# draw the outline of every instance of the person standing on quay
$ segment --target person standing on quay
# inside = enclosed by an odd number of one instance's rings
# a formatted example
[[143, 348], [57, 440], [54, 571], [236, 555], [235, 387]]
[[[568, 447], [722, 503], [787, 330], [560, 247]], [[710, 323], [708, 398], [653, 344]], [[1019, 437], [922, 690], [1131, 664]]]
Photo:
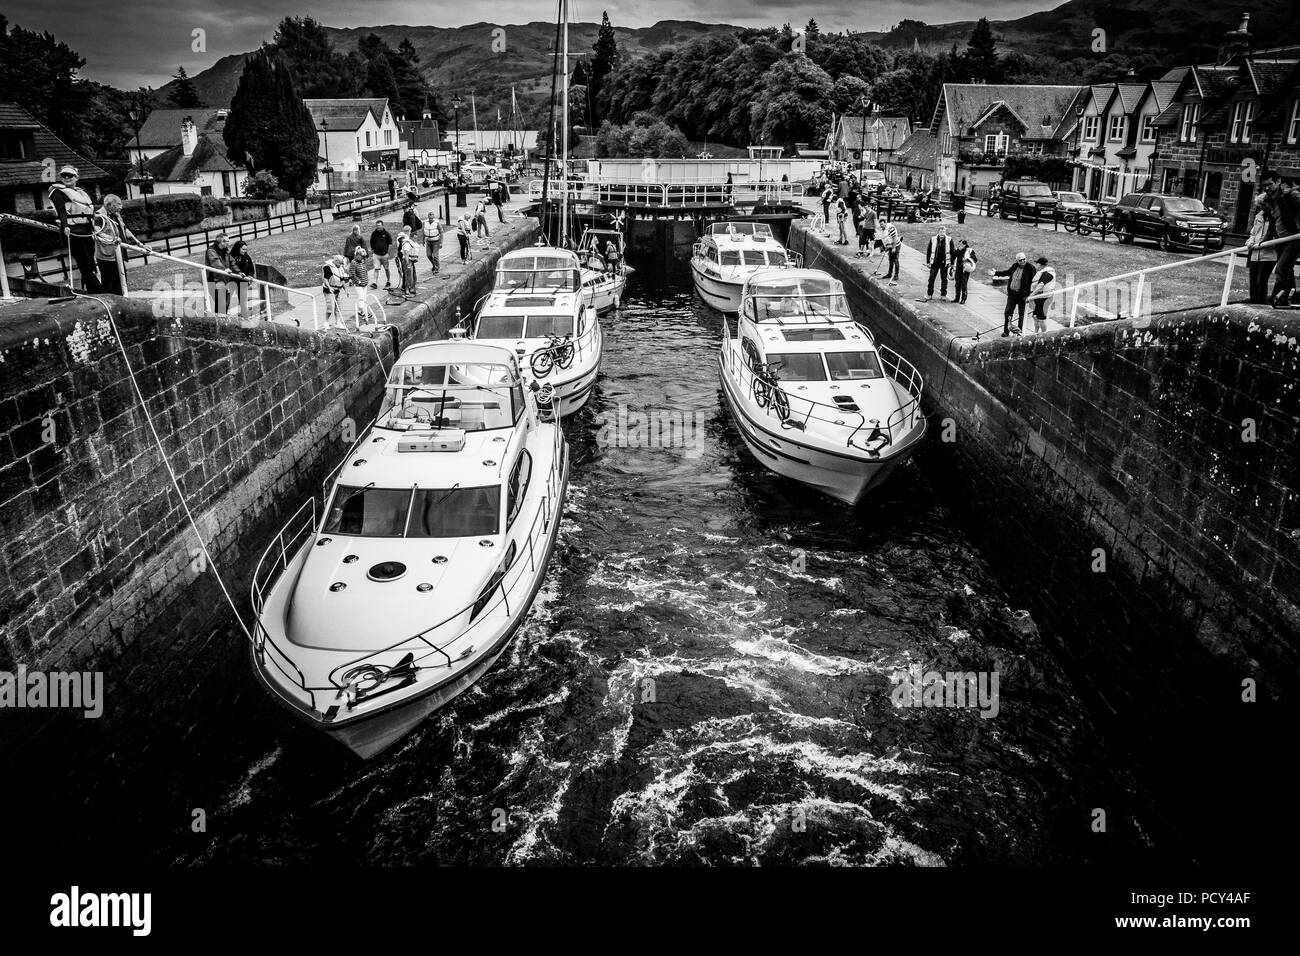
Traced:
[[[1277, 171], [1266, 174], [1266, 207], [1269, 211], [1274, 238], [1300, 237], [1300, 193], [1296, 193], [1290, 183], [1281, 179]], [[1272, 273], [1274, 285], [1268, 303], [1275, 309], [1290, 309], [1290, 296], [1295, 287], [1294, 268], [1300, 248], [1300, 238], [1276, 247], [1277, 260]]]
[[1047, 314], [1055, 304], [1052, 297], [1056, 287], [1054, 270], [1048, 265], [1048, 258], [1040, 256], [1036, 261], [1038, 269], [1034, 276], [1030, 294], [1042, 298], [1034, 298], [1033, 310], [1034, 328], [1035, 333], [1047, 332]]
[[345, 240], [343, 252], [346, 261], [350, 264], [354, 257], [354, 251], [359, 248], [366, 252], [364, 241], [360, 231], [361, 228], [359, 224], [354, 224], [349, 235]]
[[883, 234], [882, 245], [887, 257], [887, 265], [886, 278], [890, 286], [897, 286], [899, 276], [899, 263], [902, 241], [897, 225], [891, 220], [887, 224]]
[[844, 198], [838, 198], [835, 202], [835, 209], [836, 221], [838, 228], [838, 238], [834, 243], [841, 245], [849, 245], [849, 241], [847, 237], [847, 226], [849, 214], [846, 202]]
[[870, 254], [874, 243], [877, 221], [876, 213], [870, 205], [864, 203], [858, 231], [859, 247], [856, 257], [862, 257]]
[[941, 291], [940, 298], [947, 298], [948, 269], [953, 253], [952, 243], [946, 232], [946, 226], [940, 225], [938, 231], [927, 243], [926, 263], [929, 268], [929, 276], [925, 301], [932, 301], [936, 276], [939, 276]]
[[432, 273], [436, 276], [440, 270], [440, 262], [439, 258], [443, 235], [441, 225], [435, 212], [430, 211], [423, 231], [425, 252], [427, 258], [430, 264]]
[[1034, 270], [1027, 260], [1027, 255], [1022, 252], [1017, 254], [1015, 262], [1005, 270], [989, 270], [990, 277], [1007, 277], [1007, 299], [1004, 315], [1004, 330], [1001, 337], [1008, 337], [1011, 333], [1011, 318], [1013, 311], [1018, 311], [1017, 335], [1022, 334], [1027, 299], [1033, 282]]
[[93, 227], [96, 266], [102, 291], [110, 294], [125, 295], [122, 273], [125, 263], [125, 255], [120, 250], [121, 243], [128, 241], [136, 245], [144, 245], [125, 224], [121, 214], [122, 200], [114, 194], [108, 194], [103, 199], [100, 211], [94, 216]]
[[90, 294], [100, 291], [101, 287], [96, 269], [95, 242], [93, 235], [94, 204], [88, 193], [78, 185], [78, 169], [70, 165], [64, 165], [59, 172], [59, 182], [50, 187], [47, 197], [54, 208], [67, 245], [70, 258], [74, 261], [80, 274], [83, 291]]
[[978, 262], [978, 256], [970, 246], [969, 241], [963, 238], [960, 243], [954, 255], [953, 268], [953, 274], [955, 282], [954, 301], [960, 303], [967, 302], [969, 279]]
[[378, 275], [381, 267], [385, 277], [385, 288], [391, 288], [390, 255], [392, 237], [382, 220], [376, 222], [376, 227], [370, 238], [370, 249], [374, 259], [373, 267], [374, 273], [374, 280], [371, 287], [378, 287]]
[[823, 207], [823, 218], [829, 228], [831, 220], [830, 205], [835, 197], [834, 189], [828, 182], [821, 195], [821, 200]]
[[205, 263], [208, 268], [207, 279], [211, 285], [214, 314], [221, 316], [229, 314], [231, 288], [237, 289], [237, 282], [242, 276], [237, 267], [230, 257], [229, 240], [225, 233], [219, 233], [205, 254]]
[[415, 265], [418, 258], [418, 251], [409, 226], [404, 225], [397, 237], [396, 257], [401, 279], [401, 285], [402, 293], [407, 296], [413, 296], [416, 291]]
[[408, 228], [412, 236], [422, 229], [422, 223], [415, 206], [415, 202], [408, 202], [403, 214], [402, 222], [403, 226]]
[[1261, 197], [1252, 204], [1252, 225], [1246, 245], [1248, 251], [1249, 303], [1262, 305], [1268, 303], [1268, 287], [1269, 277], [1275, 266], [1277, 255], [1277, 247], [1258, 249], [1259, 245], [1273, 238], [1272, 224], [1265, 206], [1264, 199]]
[[459, 245], [461, 261], [467, 264], [470, 260], [470, 249], [471, 227], [466, 215], [462, 213], [457, 222], [457, 237]]

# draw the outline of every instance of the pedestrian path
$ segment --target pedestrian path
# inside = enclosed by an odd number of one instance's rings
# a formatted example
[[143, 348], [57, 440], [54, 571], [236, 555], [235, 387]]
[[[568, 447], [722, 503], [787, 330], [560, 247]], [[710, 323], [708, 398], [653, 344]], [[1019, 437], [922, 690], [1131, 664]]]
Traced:
[[[1000, 336], [1006, 302], [1004, 287], [993, 285], [988, 279], [987, 270], [976, 270], [968, 284], [967, 302], [963, 305], [952, 301], [953, 283], [949, 282], [949, 299], [940, 298], [941, 288], [937, 278], [934, 299], [925, 301], [929, 272], [923, 252], [904, 243], [900, 251], [898, 285], [889, 287], [884, 277], [887, 265], [883, 252], [861, 259], [855, 258], [857, 243], [853, 242], [846, 246], [831, 245], [828, 251], [810, 249], [805, 267], [816, 268], [823, 255], [836, 255], [871, 280], [886, 287], [887, 291], [910, 304], [930, 322], [958, 337], [981, 337]], [[1027, 304], [1024, 335], [1033, 335], [1032, 304]], [[833, 242], [836, 234], [823, 224], [815, 232]], [[1048, 318], [1047, 331], [1056, 331], [1065, 327], [1058, 320]], [[820, 213], [820, 207], [808, 209]]]

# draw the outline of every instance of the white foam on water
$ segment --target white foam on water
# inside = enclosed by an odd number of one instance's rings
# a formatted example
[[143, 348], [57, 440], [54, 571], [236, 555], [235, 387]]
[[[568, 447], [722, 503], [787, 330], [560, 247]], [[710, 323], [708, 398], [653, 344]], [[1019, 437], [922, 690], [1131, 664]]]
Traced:
[[278, 761], [283, 752], [282, 748], [278, 743], [270, 752], [252, 763], [245, 772], [241, 780], [228, 794], [222, 808], [227, 811], [249, 803], [252, 795], [251, 787], [254, 780]]

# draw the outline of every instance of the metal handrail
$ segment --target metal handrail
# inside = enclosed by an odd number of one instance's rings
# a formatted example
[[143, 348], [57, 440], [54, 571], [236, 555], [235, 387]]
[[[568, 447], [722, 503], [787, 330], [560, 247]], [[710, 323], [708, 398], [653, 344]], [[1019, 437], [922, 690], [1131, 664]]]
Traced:
[[[736, 182], [731, 184], [717, 181], [699, 182], [685, 181], [659, 182], [566, 180], [561, 186], [569, 197], [609, 205], [633, 205], [668, 208], [708, 205], [727, 205], [793, 200], [801, 186], [792, 182]], [[538, 179], [528, 182], [529, 201], [542, 199], [542, 183]]]
[[1069, 327], [1075, 327], [1079, 302], [1079, 294], [1081, 290], [1109, 283], [1138, 279], [1138, 285], [1133, 301], [1140, 303], [1147, 275], [1224, 258], [1229, 259], [1220, 300], [1220, 307], [1227, 306], [1236, 263], [1236, 257], [1246, 255], [1261, 249], [1273, 248], [1300, 240], [1300, 234], [1266, 241], [1255, 245], [1221, 249], [1213, 253], [1166, 263], [1099, 279], [1085, 281], [1047, 293], [1040, 293], [1026, 297], [1026, 301], [1052, 298], [1072, 292]]

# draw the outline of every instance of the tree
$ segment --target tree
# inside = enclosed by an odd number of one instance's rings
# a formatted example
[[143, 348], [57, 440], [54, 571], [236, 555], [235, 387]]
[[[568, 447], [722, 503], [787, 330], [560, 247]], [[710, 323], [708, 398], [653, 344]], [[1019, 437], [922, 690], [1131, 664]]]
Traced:
[[596, 42], [593, 46], [594, 54], [590, 68], [589, 87], [595, 122], [599, 123], [604, 115], [600, 105], [600, 95], [606, 79], [619, 65], [620, 56], [614, 31], [606, 11], [602, 17], [602, 22]]
[[350, 97], [362, 95], [365, 80], [364, 64], [355, 58], [343, 55], [334, 50], [322, 24], [310, 17], [285, 17], [278, 26], [272, 44], [274, 51], [280, 53], [290, 69], [295, 87], [306, 97]]
[[750, 138], [752, 142], [775, 144], [791, 147], [797, 142], [818, 142], [825, 138], [829, 124], [832, 82], [828, 74], [805, 56], [788, 56], [783, 58], [768, 71], [761, 88], [751, 105]]
[[205, 105], [200, 97], [193, 81], [188, 75], [182, 65], [173, 76], [175, 83], [167, 98], [175, 107], [184, 109], [199, 108]]
[[253, 175], [264, 170], [274, 175], [280, 186], [296, 199], [305, 198], [307, 187], [316, 180], [319, 155], [318, 137], [314, 121], [295, 87], [293, 75], [283, 56], [270, 47], [264, 47], [246, 60], [223, 133], [229, 159], [237, 165], [245, 165]]
[[988, 18], [981, 17], [977, 22], [969, 39], [962, 63], [969, 77], [982, 82], [996, 83], [1001, 79], [995, 40]]
[[0, 100], [17, 103], [49, 127], [57, 136], [75, 149], [85, 145], [87, 136], [81, 120], [90, 100], [91, 90], [76, 77], [86, 60], [48, 32], [38, 33], [16, 26], [9, 28], [7, 19], [0, 13]]
[[855, 76], [845, 75], [834, 81], [831, 96], [831, 103], [833, 111], [839, 115], [861, 113], [863, 100], [870, 100], [871, 88], [870, 84]]

